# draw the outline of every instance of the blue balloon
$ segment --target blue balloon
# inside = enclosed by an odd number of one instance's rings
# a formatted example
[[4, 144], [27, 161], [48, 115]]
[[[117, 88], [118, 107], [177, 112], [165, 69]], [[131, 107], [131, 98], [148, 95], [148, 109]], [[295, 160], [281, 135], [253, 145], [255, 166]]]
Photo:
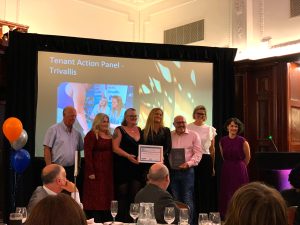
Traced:
[[25, 149], [21, 149], [17, 151], [12, 151], [11, 157], [10, 158], [10, 162], [13, 169], [18, 173], [23, 173], [30, 163], [30, 154]]

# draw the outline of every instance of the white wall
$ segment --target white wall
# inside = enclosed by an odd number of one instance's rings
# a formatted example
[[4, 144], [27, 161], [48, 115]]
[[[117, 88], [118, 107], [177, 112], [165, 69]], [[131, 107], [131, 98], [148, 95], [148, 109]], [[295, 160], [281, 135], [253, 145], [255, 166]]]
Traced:
[[5, 9], [0, 9], [6, 13], [0, 13], [0, 18], [9, 21], [24, 24], [29, 26], [29, 32], [44, 34], [86, 37], [100, 39], [159, 43], [163, 43], [163, 34], [164, 30], [172, 28], [203, 19], [205, 20], [205, 40], [195, 44], [201, 45], [229, 46], [230, 32], [229, 13], [228, 9], [230, 1], [213, 0], [209, 0], [209, 4], [202, 0], [165, 0], [160, 3], [144, 9], [138, 9], [108, 0], [88, 0], [84, 1], [78, 0], [0, 0], [0, 5], [6, 5]]
[[111, 0], [0, 0], [0, 19], [15, 22], [29, 26], [29, 32], [35, 33], [70, 36], [123, 41], [163, 43], [163, 34], [165, 30], [203, 19], [205, 20], [205, 40], [191, 44], [196, 45], [239, 48], [239, 52], [246, 57], [249, 52], [262, 51], [269, 51], [268, 47], [261, 48], [261, 38], [272, 37], [269, 46], [300, 39], [300, 33], [297, 29], [300, 25], [300, 17], [289, 18], [289, 0], [162, 0], [152, 1], [156, 4], [145, 7], [130, 5], [129, 1]]

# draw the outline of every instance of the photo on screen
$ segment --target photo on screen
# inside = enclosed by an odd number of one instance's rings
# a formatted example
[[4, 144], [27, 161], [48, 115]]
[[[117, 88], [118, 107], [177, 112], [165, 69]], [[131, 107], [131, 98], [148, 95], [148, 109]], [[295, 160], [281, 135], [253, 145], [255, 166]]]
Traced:
[[110, 119], [110, 125], [113, 131], [114, 127], [120, 126], [123, 120], [125, 109], [133, 107], [133, 86], [124, 85], [102, 84], [74, 83], [75, 82], [64, 82], [59, 84], [57, 91], [57, 109], [56, 122], [58, 123], [63, 120], [63, 109], [68, 106], [72, 106], [78, 109], [82, 109], [77, 113], [77, 120], [75, 124], [76, 129], [80, 131], [84, 135], [92, 128], [92, 124], [95, 117], [98, 113], [104, 113], [108, 115]]

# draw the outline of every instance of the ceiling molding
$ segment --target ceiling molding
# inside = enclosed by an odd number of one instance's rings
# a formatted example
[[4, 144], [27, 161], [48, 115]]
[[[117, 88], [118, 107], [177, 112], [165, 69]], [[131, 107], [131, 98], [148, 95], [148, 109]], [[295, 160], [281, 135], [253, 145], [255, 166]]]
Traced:
[[161, 9], [164, 10], [170, 7], [174, 7], [178, 4], [187, 3], [187, 2], [191, 2], [191, 0], [77, 0], [78, 1], [90, 4], [95, 6], [112, 9], [114, 10], [118, 10], [121, 8], [126, 11], [127, 10], [132, 10], [139, 11], [146, 10], [153, 7], [157, 9]]

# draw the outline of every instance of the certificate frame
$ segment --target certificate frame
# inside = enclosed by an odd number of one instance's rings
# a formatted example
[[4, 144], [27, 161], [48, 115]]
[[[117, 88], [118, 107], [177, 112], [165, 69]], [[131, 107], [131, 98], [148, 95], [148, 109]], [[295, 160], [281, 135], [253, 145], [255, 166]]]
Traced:
[[163, 146], [149, 145], [139, 145], [138, 150], [138, 162], [143, 163], [163, 163]]

